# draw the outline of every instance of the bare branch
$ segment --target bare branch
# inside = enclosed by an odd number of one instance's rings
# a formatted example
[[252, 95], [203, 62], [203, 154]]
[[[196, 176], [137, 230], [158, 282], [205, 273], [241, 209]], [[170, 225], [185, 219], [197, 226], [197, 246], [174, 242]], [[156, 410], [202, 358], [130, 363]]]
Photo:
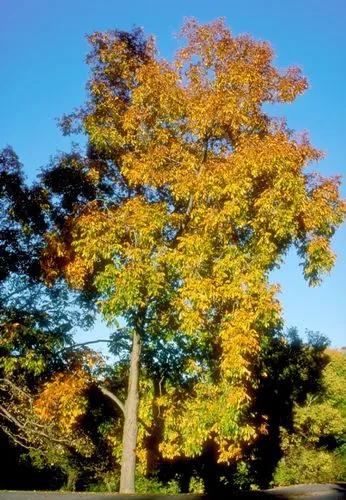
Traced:
[[[24, 425], [5, 408], [1, 405], [0, 406], [0, 411], [3, 417], [4, 417], [9, 421], [16, 425], [17, 428], [21, 430], [25, 430], [26, 424]], [[37, 435], [45, 438], [50, 441], [52, 441], [59, 444], [62, 444], [68, 447], [70, 444], [69, 442], [62, 439], [55, 438], [53, 435], [49, 435], [42, 431], [35, 429], [31, 431], [33, 432]], [[36, 423], [37, 422], [33, 421], [31, 423], [32, 427], [37, 427]]]
[[[122, 413], [125, 414], [125, 406], [121, 400], [113, 393], [103, 386], [98, 386], [100, 390], [103, 394], [114, 402], [115, 402], [117, 406], [121, 409]], [[151, 428], [140, 418], [138, 420], [148, 433], [150, 433], [151, 432]]]
[[57, 352], [57, 354], [59, 354], [66, 351], [70, 351], [76, 348], [77, 347], [81, 347], [86, 346], [91, 344], [102, 343], [109, 343], [112, 341], [109, 339], [97, 339], [99, 340], [94, 340], [86, 342], [74, 344], [70, 346], [64, 348]]
[[28, 450], [35, 449], [35, 447], [33, 447], [29, 446], [19, 439], [17, 435], [16, 437], [7, 427], [3, 426], [1, 428], [4, 433], [18, 445]]
[[110, 399], [117, 404], [117, 405], [121, 410], [124, 415], [125, 410], [125, 406], [124, 405], [116, 395], [103, 386], [99, 386], [100, 391], [106, 396]]
[[9, 421], [15, 424], [17, 427], [22, 428], [23, 426], [17, 418], [12, 415], [4, 406], [0, 405], [0, 411], [3, 417], [5, 418]]
[[33, 399], [31, 395], [30, 395], [13, 382], [9, 379], [5, 378], [0, 378], [0, 383], [2, 382], [8, 385], [14, 390], [19, 393], [30, 401], [34, 400]]

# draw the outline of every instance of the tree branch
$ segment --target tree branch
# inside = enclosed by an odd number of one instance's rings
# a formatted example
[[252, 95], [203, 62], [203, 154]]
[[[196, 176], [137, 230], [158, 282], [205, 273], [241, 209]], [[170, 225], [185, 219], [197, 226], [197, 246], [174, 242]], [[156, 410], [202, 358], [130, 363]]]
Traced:
[[0, 406], [0, 414], [9, 421], [15, 424], [17, 427], [22, 428], [23, 428], [23, 425], [9, 412], [8, 411], [6, 408], [1, 405]]
[[19, 393], [30, 401], [32, 402], [33, 398], [29, 394], [19, 387], [14, 383], [10, 380], [6, 378], [0, 378], [0, 383], [2, 382], [8, 385], [14, 390]]
[[[188, 224], [193, 207], [194, 203], [194, 199], [195, 193], [191, 193], [189, 198], [188, 205], [185, 212], [185, 219], [182, 224], [175, 238], [177, 239], [183, 232]], [[204, 170], [206, 161], [207, 161], [209, 141], [209, 140], [208, 136], [207, 138], [206, 136], [204, 144], [203, 155], [200, 166], [199, 167], [197, 171], [196, 175], [197, 181], [199, 178], [202, 174]]]
[[[25, 426], [26, 428], [26, 424], [24, 425], [5, 408], [1, 405], [0, 406], [0, 414], [8, 420], [8, 421], [13, 423], [18, 429], [26, 431]], [[43, 432], [36, 429], [31, 431], [38, 436], [41, 436], [45, 438], [49, 441], [52, 441], [65, 446], [69, 447], [70, 443], [69, 442], [62, 439], [57, 438], [51, 435], [49, 435], [44, 432]], [[32, 420], [31, 425], [36, 428], [36, 422]]]
[[4, 433], [18, 445], [30, 451], [31, 449], [35, 449], [35, 447], [29, 446], [25, 444], [6, 427], [4, 426], [1, 427], [1, 428]]
[[59, 354], [66, 351], [72, 350], [77, 347], [81, 347], [86, 346], [91, 344], [102, 343], [109, 343], [113, 342], [109, 339], [97, 339], [99, 340], [94, 340], [86, 342], [74, 344], [70, 346], [64, 348], [58, 351], [57, 354]]
[[[116, 404], [121, 410], [124, 415], [125, 412], [125, 406], [121, 400], [113, 393], [109, 390], [103, 386], [98, 386], [100, 390], [103, 394], [114, 402], [116, 403]], [[151, 431], [151, 428], [140, 418], [138, 420], [148, 433], [152, 432]]]
[[100, 391], [107, 397], [117, 404], [117, 405], [121, 410], [124, 415], [125, 410], [125, 407], [121, 400], [113, 393], [103, 386], [99, 386]]

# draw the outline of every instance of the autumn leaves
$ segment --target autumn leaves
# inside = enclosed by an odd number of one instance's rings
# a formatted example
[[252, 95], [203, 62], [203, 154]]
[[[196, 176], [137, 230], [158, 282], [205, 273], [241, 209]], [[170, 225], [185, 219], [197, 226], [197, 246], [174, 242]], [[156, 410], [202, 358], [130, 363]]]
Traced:
[[[290, 246], [295, 244], [304, 263], [304, 276], [314, 285], [332, 267], [334, 260], [329, 240], [343, 218], [345, 207], [338, 194], [338, 180], [321, 178], [303, 170], [322, 155], [305, 138], [294, 135], [282, 121], [271, 118], [263, 108], [264, 103], [291, 102], [308, 87], [306, 80], [297, 67], [281, 72], [273, 65], [273, 53], [268, 43], [255, 41], [249, 36], [233, 36], [222, 20], [203, 25], [190, 19], [180, 31], [185, 43], [171, 63], [159, 58], [152, 40], [139, 31], [96, 33], [89, 38], [92, 46], [88, 102], [78, 115], [79, 125], [87, 137], [92, 153], [87, 162], [87, 176], [100, 196], [84, 206], [78, 205], [62, 226], [54, 228], [46, 237], [44, 264], [48, 278], [64, 277], [72, 287], [84, 290], [92, 287], [98, 292], [100, 309], [110, 322], [118, 315], [126, 318], [129, 331], [139, 336], [144, 350], [152, 341], [192, 337], [206, 355], [195, 378], [191, 379], [186, 398], [179, 401], [173, 394], [181, 389], [168, 379], [164, 381], [166, 394], [170, 395], [162, 409], [165, 430], [160, 452], [167, 457], [197, 455], [210, 438], [217, 444], [219, 462], [229, 462], [264, 429], [249, 412], [255, 379], [252, 369], [261, 347], [261, 339], [280, 323], [280, 307], [276, 295], [277, 288], [269, 283], [268, 272], [279, 264]], [[138, 409], [128, 401], [128, 407], [135, 408], [134, 413], [124, 416], [134, 422], [133, 432], [137, 433]], [[150, 365], [142, 366], [146, 377], [150, 378]], [[133, 485], [128, 484], [125, 491], [133, 491]], [[184, 363], [178, 370], [186, 370]]]

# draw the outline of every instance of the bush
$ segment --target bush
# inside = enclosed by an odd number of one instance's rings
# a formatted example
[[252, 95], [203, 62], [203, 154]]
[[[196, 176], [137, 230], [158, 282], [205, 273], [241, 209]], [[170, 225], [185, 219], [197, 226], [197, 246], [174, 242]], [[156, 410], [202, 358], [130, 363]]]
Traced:
[[88, 486], [87, 491], [93, 492], [97, 492], [101, 493], [106, 492], [118, 492], [119, 488], [119, 479], [114, 472], [106, 474], [105, 474], [103, 478], [99, 481], [94, 483], [92, 483]]
[[151, 477], [149, 478], [143, 475], [138, 474], [135, 481], [135, 489], [137, 494], [161, 494], [165, 495], [176, 494], [180, 493], [179, 485], [177, 481], [173, 480], [166, 483], [160, 481], [155, 477]]
[[198, 494], [203, 494], [204, 492], [204, 483], [202, 479], [200, 477], [196, 476], [192, 476], [190, 480], [189, 489], [189, 493]]
[[339, 481], [345, 479], [345, 469], [342, 461], [342, 457], [337, 453], [330, 452], [323, 450], [307, 449], [301, 446], [290, 449], [280, 461], [273, 476], [273, 485], [280, 486], [290, 485], [302, 483], [321, 483]]

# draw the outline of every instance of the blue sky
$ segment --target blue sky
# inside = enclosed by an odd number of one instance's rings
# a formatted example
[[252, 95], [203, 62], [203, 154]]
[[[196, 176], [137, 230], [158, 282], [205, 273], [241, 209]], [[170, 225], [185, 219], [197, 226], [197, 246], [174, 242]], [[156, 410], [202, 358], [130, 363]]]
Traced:
[[[58, 150], [69, 150], [71, 139], [63, 137], [56, 125], [56, 118], [83, 103], [88, 72], [84, 59], [88, 49], [84, 34], [114, 28], [129, 29], [134, 25], [142, 26], [147, 33], [155, 35], [161, 56], [169, 59], [177, 47], [174, 35], [179, 29], [184, 17], [194, 16], [203, 23], [223, 15], [235, 34], [247, 32], [256, 38], [270, 41], [277, 56], [277, 65], [281, 67], [294, 64], [300, 65], [310, 81], [310, 89], [293, 104], [275, 109], [275, 114], [285, 115], [291, 128], [308, 131], [314, 145], [326, 152], [327, 156], [318, 166], [318, 170], [324, 175], [341, 174], [346, 177], [346, 92], [345, 88], [346, 66], [346, 0], [256, 0], [170, 1], [64, 0], [0, 0], [1, 29], [0, 34], [1, 57], [0, 102], [0, 148], [8, 144], [13, 146], [24, 165], [29, 180]], [[338, 261], [332, 273], [319, 288], [309, 288], [304, 281], [294, 251], [289, 254], [282, 269], [274, 273], [272, 278], [282, 285], [281, 299], [287, 326], [296, 325], [303, 334], [305, 329], [317, 330], [327, 335], [335, 346], [346, 345], [346, 297], [345, 288], [346, 266], [346, 230], [344, 226], [335, 236], [333, 246], [338, 256]], [[346, 195], [346, 178], [341, 192]], [[99, 324], [97, 330], [102, 334], [104, 328]], [[89, 336], [95, 338], [96, 332], [91, 332]]]

